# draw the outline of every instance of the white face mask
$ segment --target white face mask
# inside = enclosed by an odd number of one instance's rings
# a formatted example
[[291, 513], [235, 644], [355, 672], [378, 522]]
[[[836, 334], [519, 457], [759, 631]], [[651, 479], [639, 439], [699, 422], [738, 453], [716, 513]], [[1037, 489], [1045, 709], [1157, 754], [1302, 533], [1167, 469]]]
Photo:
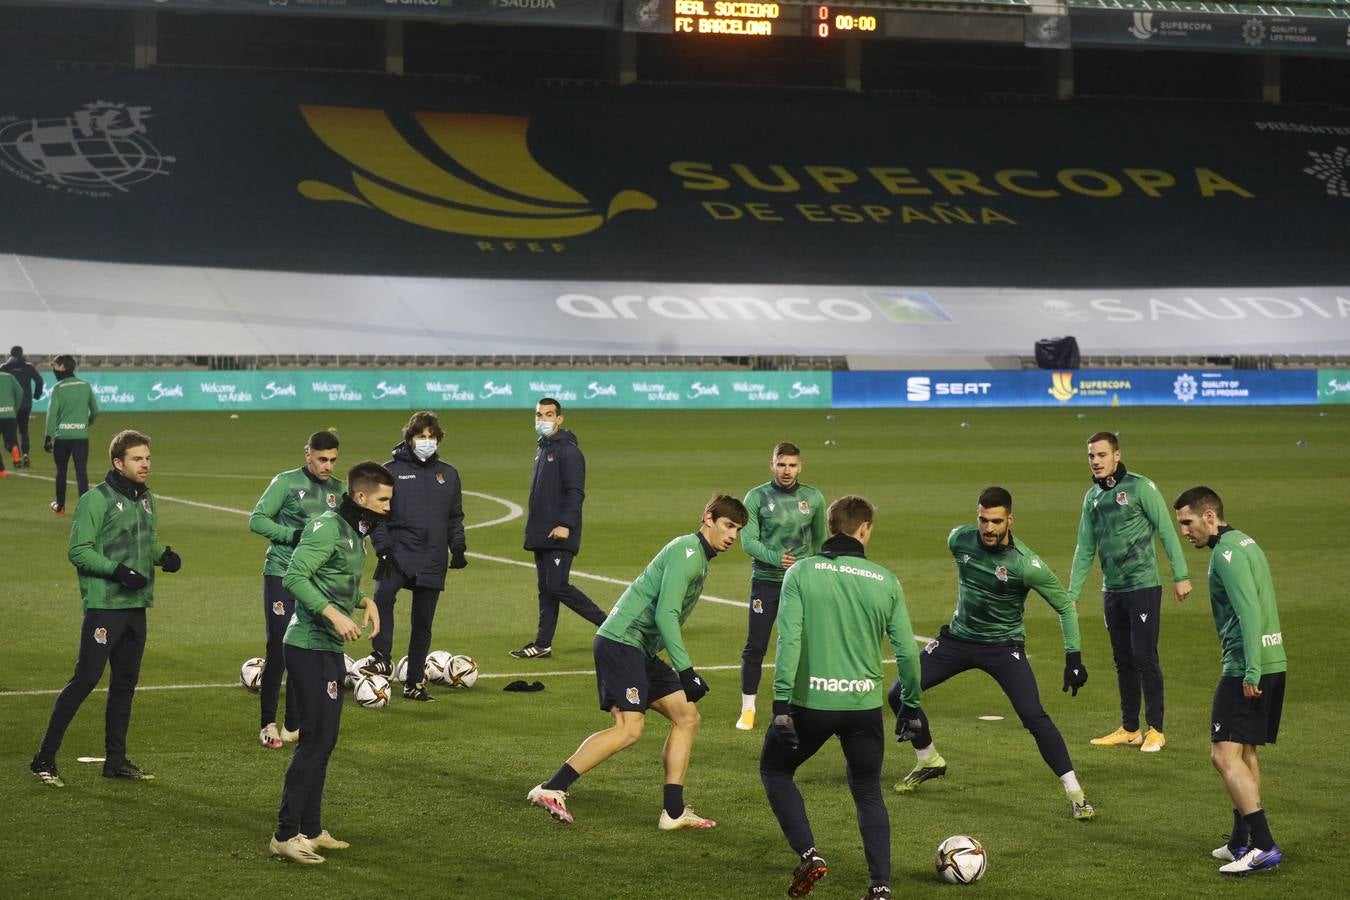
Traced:
[[437, 452], [438, 443], [435, 439], [421, 438], [415, 438], [413, 444], [413, 451], [419, 460], [425, 461]]
[[534, 427], [536, 434], [542, 438], [547, 438], [553, 434], [557, 420], [544, 420], [535, 420]]

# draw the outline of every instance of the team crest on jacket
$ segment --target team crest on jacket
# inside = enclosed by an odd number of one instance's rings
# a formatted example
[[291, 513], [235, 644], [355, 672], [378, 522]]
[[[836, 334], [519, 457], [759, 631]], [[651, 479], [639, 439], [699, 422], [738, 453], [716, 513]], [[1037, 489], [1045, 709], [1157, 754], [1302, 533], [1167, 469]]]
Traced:
[[933, 639], [926, 644], [923, 649], [923, 653], [931, 654], [939, 647], [939, 640]]
[[99, 626], [94, 630], [93, 635], [95, 642], [102, 645], [107, 645], [107, 628]]
[[625, 693], [625, 697], [629, 704], [634, 705], [638, 704], [640, 697], [639, 690], [635, 687], [629, 687]]
[[445, 483], [445, 479], [443, 473], [438, 471], [436, 474], [436, 479], [438, 483], [443, 484]]
[[337, 509], [337, 500], [335, 494], [331, 492], [327, 494], [326, 500], [327, 504], [330, 509]]
[[555, 459], [555, 454], [549, 453], [546, 458], [548, 462], [553, 462]]
[[142, 498], [141, 503], [146, 513], [151, 513], [151, 507], [148, 498]]
[[752, 611], [756, 613], [763, 613], [763, 604], [761, 598], [752, 598], [751, 605]]
[[327, 685], [327, 693], [330, 699], [335, 700], [338, 698], [338, 683], [334, 680], [330, 680]]
[[810, 504], [804, 499], [799, 501], [798, 507], [801, 514], [806, 515], [810, 513]]
[[1128, 505], [1129, 499], [1127, 493], [1124, 491], [1118, 491], [1115, 496], [1115, 502], [1119, 505]]
[[1006, 566], [1000, 565], [995, 570], [995, 576], [999, 581], [1007, 583], [1008, 579], [1008, 570]]
[[[370, 528], [369, 524], [365, 520], [361, 520], [358, 524], [358, 532], [364, 537], [368, 532]], [[351, 543], [349, 539], [349, 544]]]
[[272, 607], [272, 611], [274, 615], [280, 616], [284, 615], [285, 611], [284, 603], [278, 600], [273, 602]]
[[1108, 476], [1106, 480], [1106, 486], [1109, 488], [1114, 487], [1117, 482], [1114, 476]]

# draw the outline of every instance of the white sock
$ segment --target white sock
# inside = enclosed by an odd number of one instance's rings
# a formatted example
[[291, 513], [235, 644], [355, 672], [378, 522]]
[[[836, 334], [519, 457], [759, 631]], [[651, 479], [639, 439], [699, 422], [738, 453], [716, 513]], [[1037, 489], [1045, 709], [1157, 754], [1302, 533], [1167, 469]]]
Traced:
[[756, 694], [742, 694], [742, 712], [749, 710], [754, 711], [756, 708]]
[[937, 756], [937, 752], [935, 748], [935, 743], [930, 743], [926, 748], [915, 748], [916, 755], [918, 763], [925, 763]]
[[1069, 794], [1081, 791], [1081, 787], [1074, 771], [1072, 770], [1059, 777], [1065, 790]]

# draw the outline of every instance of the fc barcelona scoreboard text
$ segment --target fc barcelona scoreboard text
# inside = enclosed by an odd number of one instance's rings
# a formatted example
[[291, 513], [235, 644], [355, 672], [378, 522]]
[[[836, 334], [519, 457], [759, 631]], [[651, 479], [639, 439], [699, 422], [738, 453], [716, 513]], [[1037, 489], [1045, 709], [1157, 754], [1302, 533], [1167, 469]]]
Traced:
[[673, 5], [673, 35], [722, 35], [749, 40], [785, 36], [801, 36], [821, 39], [838, 38], [887, 38], [887, 16], [884, 9], [818, 4], [799, 5], [747, 0], [666, 0]]

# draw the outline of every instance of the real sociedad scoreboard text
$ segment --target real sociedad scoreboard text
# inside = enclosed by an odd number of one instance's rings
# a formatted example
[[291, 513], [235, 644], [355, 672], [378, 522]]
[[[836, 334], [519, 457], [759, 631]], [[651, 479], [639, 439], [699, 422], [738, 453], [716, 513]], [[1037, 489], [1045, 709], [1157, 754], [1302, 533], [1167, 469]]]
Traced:
[[814, 4], [798, 5], [746, 0], [668, 0], [673, 6], [673, 34], [678, 35], [719, 35], [747, 39], [787, 36], [802, 36], [822, 39], [837, 38], [883, 38], [887, 36], [887, 11], [876, 8]]

